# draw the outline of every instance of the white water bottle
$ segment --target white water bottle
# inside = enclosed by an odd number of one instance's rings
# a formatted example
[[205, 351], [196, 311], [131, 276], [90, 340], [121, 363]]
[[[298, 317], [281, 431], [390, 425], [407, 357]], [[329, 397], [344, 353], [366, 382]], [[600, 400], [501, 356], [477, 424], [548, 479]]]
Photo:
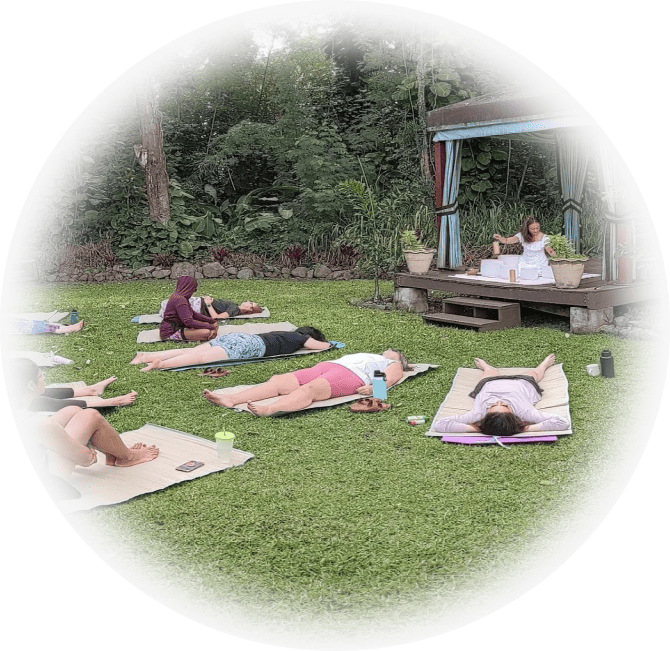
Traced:
[[373, 393], [373, 397], [383, 400], [387, 398], [386, 375], [381, 371], [375, 370], [373, 374], [373, 380], [372, 385]]

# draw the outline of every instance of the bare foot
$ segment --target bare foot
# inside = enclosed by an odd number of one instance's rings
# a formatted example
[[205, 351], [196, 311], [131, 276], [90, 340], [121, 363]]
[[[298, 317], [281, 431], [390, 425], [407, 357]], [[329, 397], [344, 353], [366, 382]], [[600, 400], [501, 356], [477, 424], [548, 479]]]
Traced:
[[476, 367], [484, 371], [491, 370], [495, 370], [495, 367], [493, 367], [483, 360], [484, 359], [479, 358], [475, 358], [474, 363]]
[[130, 393], [112, 398], [106, 399], [107, 406], [126, 406], [134, 403], [138, 393], [135, 391], [130, 392]]
[[555, 354], [551, 354], [545, 358], [538, 367], [540, 370], [545, 371], [550, 367], [555, 364], [555, 360], [556, 360]]
[[276, 409], [271, 405], [259, 405], [250, 402], [248, 405], [249, 410], [255, 415], [261, 417], [268, 416], [275, 413]]
[[204, 390], [203, 395], [208, 401], [216, 405], [228, 408], [234, 408], [238, 403], [234, 399], [232, 395], [228, 395], [216, 394], [208, 390]]
[[129, 363], [135, 365], [147, 362], [144, 352], [138, 352], [131, 362]]
[[159, 360], [155, 360], [153, 361], [148, 363], [146, 367], [140, 369], [141, 372], [145, 372], [158, 368], [159, 366], [160, 361]]
[[[142, 444], [136, 444], [128, 449], [128, 459], [124, 460], [116, 459], [115, 465], [118, 467], [128, 467], [151, 461], [158, 457], [159, 453], [159, 449], [153, 445], [148, 447]], [[138, 448], [138, 445], [143, 446]]]
[[84, 327], [84, 321], [82, 320], [75, 324], [69, 325], [63, 325], [58, 328], [57, 333], [69, 333], [76, 332], [80, 330]]
[[[105, 455], [106, 459], [105, 463], [109, 466], [115, 466], [117, 460], [115, 456], [108, 453]], [[134, 450], [138, 450], [142, 448], [146, 447], [146, 445], [142, 443], [135, 443], [128, 449]]]
[[113, 375], [112, 377], [89, 386], [86, 388], [89, 390], [91, 395], [101, 396], [104, 391], [108, 385], [114, 382], [117, 378]]

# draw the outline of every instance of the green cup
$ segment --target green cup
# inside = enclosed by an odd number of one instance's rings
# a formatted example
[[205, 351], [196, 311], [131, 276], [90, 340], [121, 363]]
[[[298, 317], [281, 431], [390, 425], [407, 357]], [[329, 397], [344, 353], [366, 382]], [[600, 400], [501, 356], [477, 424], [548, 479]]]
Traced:
[[231, 432], [223, 431], [215, 433], [215, 439], [218, 458], [225, 463], [230, 463], [235, 435]]

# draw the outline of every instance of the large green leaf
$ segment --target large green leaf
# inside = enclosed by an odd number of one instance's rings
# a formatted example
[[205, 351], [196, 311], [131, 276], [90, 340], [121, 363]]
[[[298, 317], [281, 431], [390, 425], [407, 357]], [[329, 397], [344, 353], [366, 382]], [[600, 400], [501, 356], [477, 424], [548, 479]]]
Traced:
[[428, 86], [433, 94], [439, 97], [446, 97], [450, 95], [452, 89], [451, 85], [445, 82], [438, 82]]

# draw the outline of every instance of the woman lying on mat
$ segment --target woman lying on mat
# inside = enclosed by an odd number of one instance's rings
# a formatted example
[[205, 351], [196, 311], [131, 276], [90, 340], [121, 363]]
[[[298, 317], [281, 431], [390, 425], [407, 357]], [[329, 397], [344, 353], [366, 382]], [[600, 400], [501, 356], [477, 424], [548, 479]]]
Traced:
[[229, 359], [249, 359], [291, 354], [302, 348], [313, 350], [326, 350], [332, 346], [320, 331], [306, 325], [292, 332], [280, 331], [259, 334], [233, 333], [221, 335], [208, 342], [192, 348], [152, 352], [138, 352], [130, 364], [148, 364], [142, 371], [174, 368], [220, 362]]
[[41, 334], [45, 333], [64, 334], [80, 331], [84, 325], [84, 321], [79, 321], [78, 323], [70, 325], [65, 325], [57, 323], [53, 323], [41, 320], [33, 320], [18, 318], [12, 318], [14, 330], [20, 334]]
[[195, 278], [188, 276], [183, 276], [178, 279], [176, 289], [168, 300], [159, 329], [161, 340], [191, 341], [206, 341], [212, 339], [216, 336], [218, 327], [217, 319], [195, 312], [188, 301], [197, 288], [197, 282]]
[[44, 376], [36, 364], [24, 358], [10, 361], [12, 403], [16, 410], [17, 421], [30, 457], [41, 475], [55, 475], [63, 479], [69, 476], [76, 465], [89, 466], [96, 462], [98, 450], [106, 455], [106, 465], [125, 467], [151, 461], [159, 455], [158, 448], [137, 443], [128, 448], [111, 425], [94, 409], [84, 409], [74, 406], [67, 407], [53, 414], [29, 411], [29, 405], [44, 392]]
[[485, 435], [503, 437], [525, 432], [568, 429], [569, 423], [561, 417], [544, 414], [533, 406], [539, 401], [543, 391], [537, 383], [542, 380], [546, 370], [555, 363], [555, 355], [551, 354], [539, 365], [525, 375], [502, 376], [498, 370], [479, 358], [475, 359], [475, 365], [484, 371], [484, 375], [473, 391], [469, 395], [474, 398], [473, 410], [464, 414], [439, 419], [433, 428], [439, 432], [480, 432]]
[[494, 239], [499, 242], [506, 244], [522, 243], [523, 249], [523, 253], [519, 262], [519, 268], [540, 268], [546, 266], [548, 262], [545, 251], [553, 257], [554, 251], [549, 245], [549, 237], [541, 232], [541, 226], [539, 221], [530, 215], [524, 219], [519, 233], [507, 238], [503, 237], [499, 234], [494, 234]]
[[[346, 355], [336, 360], [320, 363], [312, 367], [285, 374], [272, 376], [267, 382], [234, 394], [215, 394], [206, 390], [203, 395], [208, 400], [214, 404], [230, 408], [247, 402], [250, 410], [258, 416], [270, 416], [274, 414], [295, 411], [306, 408], [314, 402], [331, 398], [357, 394], [364, 395], [372, 395], [372, 381], [375, 369], [385, 373], [387, 387], [391, 387], [402, 378], [403, 372], [411, 368], [403, 354], [395, 349], [388, 349], [381, 354], [361, 353]], [[257, 405], [253, 402], [280, 396], [280, 399], [269, 405]]]
[[[260, 314], [263, 310], [258, 304], [251, 301], [247, 301], [237, 304], [232, 301], [224, 299], [213, 299], [211, 296], [189, 297], [189, 304], [195, 313], [204, 314], [216, 319], [227, 319], [241, 315], [256, 314]], [[163, 317], [168, 300], [162, 302], [159, 314]]]
[[[93, 385], [87, 385], [83, 387], [45, 387], [43, 392], [36, 396], [28, 406], [28, 411], [55, 412], [69, 406], [76, 406], [82, 408], [90, 408], [119, 407], [133, 404], [137, 396], [137, 392], [133, 391], [127, 394], [111, 398], [101, 398], [102, 394], [109, 385], [115, 381], [117, 377], [111, 377]], [[80, 401], [76, 398], [88, 398]]]

